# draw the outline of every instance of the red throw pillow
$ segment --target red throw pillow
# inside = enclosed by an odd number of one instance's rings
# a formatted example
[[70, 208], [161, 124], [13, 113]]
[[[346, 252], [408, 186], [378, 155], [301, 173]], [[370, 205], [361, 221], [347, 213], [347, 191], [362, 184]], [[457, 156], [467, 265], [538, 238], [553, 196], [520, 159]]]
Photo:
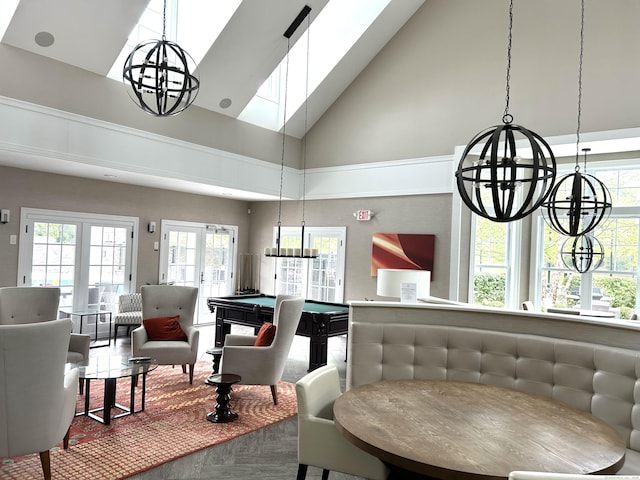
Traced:
[[149, 340], [160, 340], [183, 341], [187, 341], [187, 336], [179, 324], [179, 314], [178, 316], [168, 317], [159, 317], [143, 319], [143, 325], [147, 333]]
[[276, 328], [275, 324], [269, 323], [264, 323], [261, 327], [259, 331], [256, 339], [253, 346], [270, 346], [275, 336]]

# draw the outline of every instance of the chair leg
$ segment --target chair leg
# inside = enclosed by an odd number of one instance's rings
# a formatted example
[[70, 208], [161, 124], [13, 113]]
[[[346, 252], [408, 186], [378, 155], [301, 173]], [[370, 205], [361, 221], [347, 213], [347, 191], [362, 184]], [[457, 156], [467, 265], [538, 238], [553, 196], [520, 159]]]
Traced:
[[304, 464], [299, 464], [297, 476], [296, 480], [304, 480], [307, 478], [306, 477], [308, 466]]
[[45, 480], [51, 480], [51, 475], [50, 456], [50, 452], [51, 451], [47, 450], [39, 453], [40, 457], [40, 459]]
[[277, 405], [277, 385], [271, 385], [270, 388], [271, 388], [271, 392], [274, 403], [274, 405]]
[[322, 480], [328, 480], [330, 471], [326, 469], [323, 469], [322, 476]]
[[70, 425], [69, 428], [63, 438], [63, 447], [65, 450], [69, 448], [70, 429]]
[[186, 364], [182, 364], [182, 372], [185, 373], [186, 373]]
[[85, 380], [83, 379], [79, 379], [78, 385], [79, 387], [79, 394], [82, 395], [84, 394], [84, 384]]
[[190, 364], [189, 367], [189, 384], [192, 385], [193, 383], [194, 370], [195, 364]]

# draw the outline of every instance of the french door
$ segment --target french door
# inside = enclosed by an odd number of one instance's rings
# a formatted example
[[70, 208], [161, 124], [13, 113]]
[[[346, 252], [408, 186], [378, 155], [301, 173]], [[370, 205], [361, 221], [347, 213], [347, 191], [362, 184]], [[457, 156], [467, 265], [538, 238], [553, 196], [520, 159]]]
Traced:
[[[305, 227], [305, 246], [317, 250], [318, 255], [315, 259], [289, 258], [283, 257], [275, 259], [276, 265], [275, 291], [279, 294], [299, 295], [311, 300], [339, 303], [343, 301], [343, 287], [346, 241], [346, 227]], [[301, 246], [301, 229], [293, 227], [281, 227], [281, 248], [293, 248]], [[274, 228], [274, 243], [276, 233]]]
[[56, 286], [61, 288], [60, 316], [67, 316], [69, 311], [102, 310], [116, 312], [119, 294], [132, 292], [135, 284], [136, 244], [133, 240], [138, 224], [138, 218], [23, 208], [21, 214], [20, 250], [17, 285], [32, 286]]
[[211, 323], [215, 321], [207, 305], [207, 298], [234, 294], [235, 246], [235, 238], [237, 234], [237, 227], [231, 226], [210, 225], [179, 221], [163, 220], [161, 226], [160, 282], [177, 285], [194, 286], [199, 288], [197, 315], [193, 322], [197, 324]]

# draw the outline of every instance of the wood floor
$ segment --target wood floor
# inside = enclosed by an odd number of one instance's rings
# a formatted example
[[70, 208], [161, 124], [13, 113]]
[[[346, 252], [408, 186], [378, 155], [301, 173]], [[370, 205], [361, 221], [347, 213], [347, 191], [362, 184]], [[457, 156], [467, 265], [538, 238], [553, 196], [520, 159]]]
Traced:
[[[155, 480], [164, 479], [201, 480], [205, 479], [248, 480], [254, 479], [271, 480], [295, 479], [297, 472], [297, 416], [271, 426], [165, 464], [129, 478], [136, 480]], [[294, 383], [307, 373], [309, 340], [303, 337], [295, 337], [282, 380]], [[346, 335], [329, 339], [328, 362], [339, 368], [343, 390], [346, 370], [345, 356], [346, 346]], [[210, 361], [211, 357], [205, 353], [206, 349], [214, 345], [214, 326], [209, 326], [200, 326], [199, 358]], [[115, 347], [91, 349], [91, 356], [113, 353], [130, 353], [130, 341], [123, 336], [118, 339]], [[331, 471], [330, 480], [352, 480], [360, 478]], [[306, 479], [313, 480], [321, 478], [321, 469], [309, 467]], [[248, 332], [242, 327], [233, 327], [233, 333]]]

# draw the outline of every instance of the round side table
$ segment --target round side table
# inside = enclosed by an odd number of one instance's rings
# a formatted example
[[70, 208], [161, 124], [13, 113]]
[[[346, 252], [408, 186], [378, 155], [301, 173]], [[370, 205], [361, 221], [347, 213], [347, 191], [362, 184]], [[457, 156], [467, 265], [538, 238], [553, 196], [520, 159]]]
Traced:
[[223, 347], [213, 347], [206, 350], [206, 353], [212, 355], [212, 375], [218, 373], [219, 369], [220, 362], [223, 351]]
[[215, 409], [206, 416], [207, 420], [214, 423], [226, 423], [234, 421], [238, 417], [238, 413], [232, 412], [230, 404], [231, 397], [232, 385], [241, 381], [241, 376], [234, 374], [211, 374], [204, 383], [215, 386], [217, 395]]

